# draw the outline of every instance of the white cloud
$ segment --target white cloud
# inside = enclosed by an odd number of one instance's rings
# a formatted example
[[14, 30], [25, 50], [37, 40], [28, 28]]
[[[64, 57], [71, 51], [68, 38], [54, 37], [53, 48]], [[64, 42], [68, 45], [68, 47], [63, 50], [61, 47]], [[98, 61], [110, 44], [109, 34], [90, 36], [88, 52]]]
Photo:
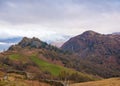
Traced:
[[12, 45], [16, 44], [17, 43], [12, 43], [0, 42], [0, 52], [4, 52], [2, 51], [6, 50]]
[[63, 32], [62, 34], [53, 29], [54, 30], [51, 30], [52, 28], [47, 27], [36, 24], [31, 24], [17, 25], [12, 25], [8, 23], [4, 23], [6, 22], [0, 24], [0, 39], [10, 38], [15, 37], [26, 37], [24, 36], [32, 38], [33, 37], [37, 37], [41, 39], [42, 40], [46, 40], [44, 41], [48, 40], [52, 40], [61, 39], [64, 34]]
[[0, 42], [0, 45], [5, 45], [3, 46], [7, 45], [6, 46], [14, 45], [16, 43], [12, 43]]

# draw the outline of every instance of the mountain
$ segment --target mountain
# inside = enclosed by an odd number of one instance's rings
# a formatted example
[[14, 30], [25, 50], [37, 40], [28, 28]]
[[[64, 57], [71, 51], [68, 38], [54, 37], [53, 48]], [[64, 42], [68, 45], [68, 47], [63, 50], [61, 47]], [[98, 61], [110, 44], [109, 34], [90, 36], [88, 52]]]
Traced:
[[120, 35], [120, 32], [115, 32], [111, 34], [117, 35]]
[[60, 34], [57, 34], [50, 36], [54, 38], [53, 39], [49, 39], [45, 40], [48, 44], [50, 44], [59, 48], [70, 38], [71, 38], [71, 36]]
[[[42, 41], [44, 41], [48, 43], [49, 44], [53, 45], [57, 47], [61, 47], [64, 42], [70, 38], [70, 36], [62, 34], [54, 34], [44, 37], [40, 37]], [[23, 37], [14, 37], [12, 38], [0, 38], [0, 52], [2, 52], [6, 50], [12, 45], [16, 44], [21, 41]]]
[[[83, 71], [91, 73], [95, 72], [95, 74], [97, 74], [101, 76], [107, 77], [114, 76], [119, 76], [120, 74], [120, 35], [114, 34], [115, 35], [111, 34], [107, 34], [109, 35], [102, 34], [92, 31], [87, 31], [82, 34], [74, 37], [69, 40], [65, 43], [64, 42], [63, 46], [60, 48], [66, 51], [68, 51], [72, 52], [78, 56], [76, 59], [79, 60], [75, 62], [77, 62], [77, 65], [75, 65], [76, 69], [81, 70], [85, 70]], [[100, 73], [100, 71], [104, 71], [104, 74]], [[109, 74], [109, 76], [105, 76], [105, 74]], [[92, 67], [93, 65], [94, 67], [94, 68]]]
[[32, 73], [32, 79], [42, 80], [45, 79], [51, 80], [52, 79], [58, 80], [62, 79], [63, 80], [67, 77], [70, 81], [79, 82], [81, 82], [95, 80], [102, 78], [116, 77], [120, 77], [120, 73], [119, 54], [119, 45], [120, 39], [119, 35], [115, 35], [111, 34], [106, 35], [94, 32], [95, 31], [87, 31], [82, 34], [72, 38], [65, 43], [61, 48], [61, 49], [46, 43], [35, 37], [31, 38], [24, 37], [19, 43], [11, 46], [7, 51], [0, 53], [0, 68], [1, 66], [0, 72], [1, 70], [4, 72], [10, 73], [10, 72], [14, 73], [23, 74], [26, 76], [26, 73]]
[[[52, 79], [59, 80], [63, 79], [64, 80], [67, 76], [67, 79], [72, 80], [70, 81], [81, 82], [95, 80], [100, 79], [100, 78], [93, 75], [90, 75], [86, 73], [83, 73], [72, 68], [71, 66], [71, 62], [72, 56], [68, 53], [56, 47], [46, 43], [35, 37], [31, 38], [24, 37], [18, 44], [14, 45], [11, 46], [7, 51], [0, 53], [0, 71], [7, 73], [15, 73], [24, 75], [28, 80], [31, 79], [27, 74], [30, 74], [33, 80], [46, 80], [50, 81]], [[75, 79], [77, 75], [77, 77], [79, 78]]]

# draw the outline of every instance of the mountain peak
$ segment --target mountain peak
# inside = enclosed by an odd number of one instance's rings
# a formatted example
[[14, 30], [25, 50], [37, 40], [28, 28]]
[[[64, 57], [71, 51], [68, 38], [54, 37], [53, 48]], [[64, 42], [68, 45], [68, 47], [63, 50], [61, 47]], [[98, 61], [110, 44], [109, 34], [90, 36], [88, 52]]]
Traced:
[[31, 38], [24, 37], [21, 42], [20, 41], [18, 45], [22, 47], [26, 47], [39, 48], [43, 45], [47, 45], [47, 43], [43, 42], [39, 39], [35, 37]]
[[7, 50], [15, 50], [17, 48], [15, 47], [27, 48], [25, 47], [36, 48], [44, 48], [48, 46], [49, 45], [45, 42], [43, 42], [39, 39], [35, 37], [31, 38], [24, 37], [17, 45], [13, 45]]
[[[120, 42], [119, 39], [120, 41], [120, 36], [118, 35], [116, 36], [115, 34], [115, 36], [111, 34], [109, 35], [103, 35], [93, 31], [87, 31], [82, 34], [74, 37], [69, 40], [65, 43], [63, 44], [61, 48], [65, 50], [75, 52], [80, 54], [82, 58], [83, 57], [87, 57], [88, 54], [88, 57], [93, 54], [95, 56], [96, 54], [96, 57], [106, 57], [104, 58], [108, 57], [116, 55], [116, 56], [119, 55], [120, 51], [119, 53], [120, 49], [120, 45], [119, 47]], [[87, 52], [87, 56], [86, 54]]]
[[89, 36], [100, 35], [100, 34], [94, 31], [90, 30], [86, 31], [81, 35], [85, 36]]
[[31, 41], [37, 41], [41, 42], [41, 40], [35, 37], [31, 38], [24, 37], [20, 43], [22, 42]]

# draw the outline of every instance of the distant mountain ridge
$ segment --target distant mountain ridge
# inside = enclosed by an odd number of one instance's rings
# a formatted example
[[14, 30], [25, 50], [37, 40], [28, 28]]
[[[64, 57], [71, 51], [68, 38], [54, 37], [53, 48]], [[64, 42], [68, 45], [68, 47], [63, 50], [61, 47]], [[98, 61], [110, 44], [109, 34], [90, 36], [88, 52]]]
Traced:
[[22, 40], [22, 37], [12, 37], [14, 38], [10, 38], [0, 39], [0, 42], [10, 43], [14, 43], [18, 42]]
[[111, 34], [117, 35], [120, 35], [120, 32], [115, 32]]

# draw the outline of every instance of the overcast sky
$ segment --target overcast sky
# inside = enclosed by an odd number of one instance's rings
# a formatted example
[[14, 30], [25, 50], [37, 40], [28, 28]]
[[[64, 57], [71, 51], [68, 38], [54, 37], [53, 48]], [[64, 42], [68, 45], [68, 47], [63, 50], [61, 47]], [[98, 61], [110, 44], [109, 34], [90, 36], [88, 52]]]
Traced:
[[108, 34], [114, 32], [120, 32], [120, 0], [0, 0], [0, 38], [4, 38], [20, 36], [26, 36], [30, 37], [35, 36], [40, 38], [49, 37], [47, 38], [52, 38], [52, 35], [59, 37], [62, 33], [62, 35], [66, 34], [67, 35], [73, 35], [71, 36], [77, 35], [87, 30], [92, 30], [96, 31], [100, 33], [104, 33]]

